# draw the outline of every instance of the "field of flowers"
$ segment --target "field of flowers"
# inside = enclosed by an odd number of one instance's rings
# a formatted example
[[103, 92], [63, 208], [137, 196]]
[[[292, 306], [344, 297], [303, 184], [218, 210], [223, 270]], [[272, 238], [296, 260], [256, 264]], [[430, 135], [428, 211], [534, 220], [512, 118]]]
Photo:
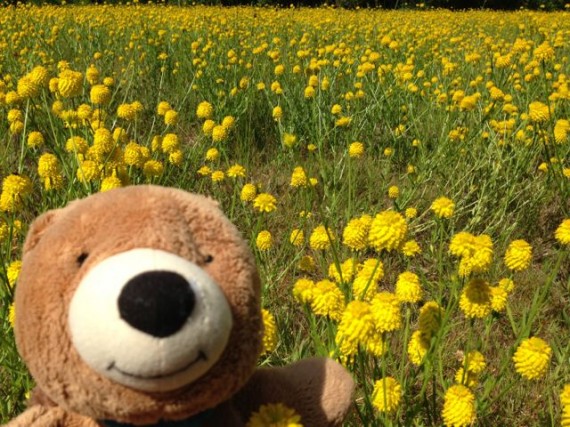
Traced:
[[13, 293], [19, 270], [21, 245], [31, 219], [45, 210], [65, 205], [72, 199], [121, 186], [151, 183], [178, 187], [213, 196], [251, 244], [262, 276], [266, 327], [265, 352], [259, 364], [283, 364], [312, 355], [329, 355], [344, 363], [359, 384], [354, 407], [346, 426], [570, 425], [570, 13], [406, 11], [244, 8], [132, 6], [60, 7], [8, 7], [0, 11], [0, 423], [20, 412], [33, 385], [12, 343]]

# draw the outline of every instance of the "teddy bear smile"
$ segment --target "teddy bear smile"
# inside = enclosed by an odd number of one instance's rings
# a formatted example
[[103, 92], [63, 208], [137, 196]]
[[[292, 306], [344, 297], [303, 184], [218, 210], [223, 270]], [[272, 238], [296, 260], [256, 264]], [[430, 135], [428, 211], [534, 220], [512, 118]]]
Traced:
[[232, 327], [232, 314], [226, 298], [221, 288], [209, 274], [198, 265], [173, 253], [151, 248], [136, 248], [109, 256], [90, 268], [78, 285], [70, 304], [68, 319], [72, 342], [83, 362], [99, 374], [113, 381], [135, 389], [147, 391], [171, 391], [187, 385], [205, 374], [216, 364], [226, 347]]
[[186, 365], [179, 369], [169, 372], [156, 375], [148, 375], [134, 374], [123, 370], [116, 366], [115, 361], [111, 362], [107, 368], [108, 371], [114, 370], [118, 372], [123, 375], [134, 378], [139, 379], [149, 380], [165, 378], [177, 375], [185, 371], [195, 364], [201, 361], [208, 361], [207, 355], [201, 349], [197, 355], [195, 359], [194, 359]]

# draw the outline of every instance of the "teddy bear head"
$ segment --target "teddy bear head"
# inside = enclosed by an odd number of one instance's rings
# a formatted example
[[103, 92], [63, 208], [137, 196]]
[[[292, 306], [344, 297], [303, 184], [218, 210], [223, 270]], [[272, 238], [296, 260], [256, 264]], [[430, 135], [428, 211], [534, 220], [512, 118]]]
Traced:
[[242, 387], [254, 370], [262, 337], [259, 278], [250, 252], [237, 230], [210, 199], [179, 190], [154, 186], [133, 186], [98, 194], [73, 202], [64, 208], [46, 212], [33, 222], [24, 245], [23, 262], [16, 293], [16, 340], [18, 348], [43, 395], [66, 410], [101, 420], [110, 419], [125, 423], [146, 424], [157, 422], [160, 418], [183, 419], [213, 407], [226, 400]]

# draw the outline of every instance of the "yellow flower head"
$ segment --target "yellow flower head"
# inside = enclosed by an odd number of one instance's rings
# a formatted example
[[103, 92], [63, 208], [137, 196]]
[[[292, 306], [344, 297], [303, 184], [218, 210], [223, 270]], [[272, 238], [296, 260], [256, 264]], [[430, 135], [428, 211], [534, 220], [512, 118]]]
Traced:
[[498, 282], [497, 287], [499, 287], [503, 289], [507, 292], [507, 294], [513, 291], [515, 284], [513, 280], [508, 278], [503, 278]]
[[212, 129], [212, 140], [214, 143], [221, 142], [227, 139], [228, 135], [228, 130], [225, 126], [221, 125], [215, 125]]
[[100, 175], [100, 169], [98, 165], [95, 161], [89, 160], [85, 160], [79, 162], [78, 168], [76, 172], [77, 177], [80, 182], [85, 183], [91, 182], [99, 179]]
[[360, 251], [365, 249], [367, 244], [367, 239], [369, 231], [370, 226], [370, 222], [365, 219], [361, 218], [355, 218], [351, 219], [343, 231], [343, 244], [353, 250]]
[[335, 122], [335, 127], [347, 127], [351, 125], [352, 119], [351, 117], [341, 116], [343, 117], [339, 117]]
[[43, 136], [40, 132], [36, 131], [35, 131], [28, 133], [27, 146], [32, 148], [37, 147], [38, 147], [44, 143], [44, 138]]
[[396, 186], [390, 186], [388, 190], [388, 197], [391, 199], [397, 199], [399, 196], [399, 188]]
[[311, 307], [316, 316], [327, 316], [336, 321], [340, 321], [345, 308], [345, 298], [343, 293], [336, 284], [328, 280], [322, 280], [317, 282], [314, 289], [313, 298], [311, 302]]
[[405, 217], [408, 219], [412, 219], [416, 218], [417, 214], [418, 213], [416, 208], [407, 208], [405, 211]]
[[422, 290], [419, 277], [415, 274], [411, 272], [406, 271], [399, 275], [395, 287], [395, 293], [401, 303], [415, 303], [419, 301], [422, 297]]
[[128, 143], [125, 147], [124, 154], [124, 159], [125, 163], [129, 166], [135, 166], [140, 163], [142, 158], [141, 147], [140, 145], [133, 141]]
[[415, 366], [419, 366], [422, 362], [429, 349], [430, 345], [430, 340], [419, 330], [413, 333], [407, 347], [407, 353], [410, 360]]
[[430, 209], [434, 212], [437, 217], [444, 218], [451, 218], [454, 212], [455, 206], [454, 202], [450, 199], [446, 197], [440, 197], [433, 201]]
[[426, 337], [430, 337], [436, 332], [437, 332], [441, 325], [444, 311], [435, 301], [428, 301], [421, 307], [418, 319], [418, 328], [421, 333]]
[[211, 119], [213, 115], [214, 110], [212, 104], [206, 101], [202, 101], [197, 107], [196, 113], [198, 118], [203, 119]]
[[99, 128], [94, 132], [93, 142], [93, 146], [97, 148], [98, 151], [105, 154], [109, 153], [112, 151], [116, 144], [113, 138], [111, 133], [108, 129], [104, 128]]
[[273, 241], [272, 236], [270, 232], [266, 230], [264, 230], [259, 232], [256, 238], [256, 245], [259, 250], [264, 251], [271, 249], [273, 245]]
[[559, 144], [566, 142], [570, 133], [570, 120], [561, 119], [556, 122], [553, 133], [554, 131], [555, 142]]
[[304, 91], [304, 96], [307, 100], [308, 99], [314, 98], [315, 94], [315, 88], [312, 86], [307, 86]]
[[276, 348], [278, 339], [277, 333], [277, 329], [274, 316], [266, 309], [262, 309], [263, 328], [262, 355], [273, 352], [272, 351]]
[[161, 101], [157, 106], [157, 114], [161, 116], [163, 116], [169, 111], [172, 109], [171, 105], [166, 101]]
[[47, 87], [49, 80], [49, 75], [48, 71], [45, 67], [41, 66], [35, 66], [32, 70], [28, 75], [32, 82], [40, 87]]
[[40, 156], [38, 163], [38, 175], [42, 178], [51, 178], [60, 174], [60, 169], [59, 162], [56, 156], [50, 153], [45, 153]]
[[358, 265], [357, 273], [352, 285], [353, 297], [356, 299], [369, 301], [373, 299], [378, 290], [377, 284], [384, 274], [382, 261], [371, 258]]
[[293, 229], [290, 235], [290, 243], [294, 246], [298, 247], [303, 245], [304, 243], [304, 234], [303, 230], [297, 229]]
[[565, 385], [560, 395], [560, 401], [562, 406], [565, 407], [570, 407], [570, 384], [565, 384]]
[[374, 389], [372, 396], [372, 404], [378, 411], [388, 413], [394, 412], [399, 406], [402, 396], [402, 392], [401, 387], [397, 380], [391, 377], [385, 377], [375, 382]]
[[403, 244], [401, 249], [403, 254], [408, 257], [412, 257], [420, 253], [421, 253], [421, 248], [417, 242], [418, 241], [412, 240], [408, 240], [410, 241], [407, 241]]
[[298, 187], [306, 187], [308, 184], [308, 178], [304, 169], [300, 166], [296, 167], [295, 167], [291, 176], [290, 186], [295, 188]]
[[466, 427], [472, 424], [475, 419], [475, 397], [468, 387], [460, 384], [456, 384], [451, 386], [445, 393], [442, 417], [445, 425], [451, 427]]
[[504, 259], [506, 265], [510, 270], [517, 271], [521, 271], [527, 269], [530, 265], [532, 257], [532, 248], [530, 244], [523, 240], [515, 240], [510, 243], [506, 251]]
[[39, 95], [41, 87], [37, 84], [28, 76], [24, 76], [18, 80], [17, 85], [17, 92], [19, 96], [23, 99], [33, 98]]
[[220, 170], [216, 170], [211, 173], [211, 176], [212, 182], [217, 183], [222, 182], [225, 178], [225, 174], [224, 172]]
[[295, 135], [287, 133], [286, 132], [283, 136], [283, 145], [284, 145], [289, 148], [291, 148], [295, 145], [297, 141], [297, 137]]
[[492, 261], [493, 255], [493, 244], [490, 236], [484, 234], [475, 236], [467, 232], [459, 232], [452, 237], [449, 250], [453, 255], [461, 257], [459, 268], [459, 273], [463, 278], [472, 273], [481, 273], [487, 271]]
[[15, 307], [14, 303], [11, 303], [9, 307], [8, 316], [8, 321], [12, 328], [14, 328], [15, 322], [15, 318], [16, 314]]
[[162, 151], [165, 153], [170, 153], [174, 151], [175, 150], [179, 149], [180, 145], [178, 136], [176, 134], [172, 133], [168, 133], [163, 137], [161, 145]]
[[555, 54], [554, 48], [550, 45], [549, 41], [545, 41], [533, 50], [533, 54], [534, 58], [539, 61], [548, 61], [554, 58]]
[[326, 250], [330, 248], [331, 242], [335, 240], [334, 234], [330, 228], [327, 228], [323, 225], [318, 225], [312, 232], [310, 236], [309, 241], [310, 247], [314, 250]]
[[349, 157], [354, 158], [361, 158], [364, 154], [365, 150], [364, 145], [362, 142], [354, 142], [350, 144], [348, 152], [349, 153]]
[[379, 251], [385, 249], [389, 251], [397, 249], [406, 236], [408, 226], [402, 215], [394, 211], [385, 211], [376, 215], [371, 224], [368, 239], [370, 245], [375, 249]]
[[117, 109], [117, 116], [122, 119], [129, 121], [133, 121], [136, 117], [137, 114], [135, 108], [133, 108], [132, 104], [125, 103], [120, 105], [119, 105]]
[[366, 302], [360, 301], [352, 301], [347, 305], [340, 321], [335, 339], [336, 344], [343, 356], [351, 356], [357, 353], [359, 344], [365, 344], [372, 332], [374, 327], [373, 318], [370, 305]]
[[304, 427], [301, 423], [301, 417], [292, 409], [280, 403], [276, 404], [272, 404], [262, 405], [258, 411], [252, 414], [246, 426], [247, 427]]
[[353, 258], [349, 258], [338, 266], [334, 263], [329, 264], [328, 274], [330, 278], [334, 280], [338, 283], [346, 283], [351, 282], [356, 272], [357, 268], [356, 262]]
[[531, 122], [538, 123], [546, 122], [550, 117], [550, 111], [548, 106], [542, 103], [537, 101], [538, 102], [533, 102], [529, 104], [529, 109], [528, 116]]
[[69, 138], [66, 142], [65, 150], [70, 153], [86, 154], [89, 147], [87, 142], [84, 138], [77, 136]]
[[216, 125], [214, 121], [210, 119], [206, 119], [203, 124], [202, 129], [205, 135], [210, 136], [212, 135], [213, 131], [213, 130]]
[[246, 176], [246, 169], [242, 166], [238, 164], [233, 164], [235, 165], [230, 166], [227, 171], [227, 175], [231, 178], [236, 178], [240, 177], [245, 178]]
[[83, 75], [81, 72], [73, 71], [69, 69], [66, 69], [59, 74], [57, 86], [59, 92], [61, 96], [65, 98], [69, 98], [78, 96], [82, 94]]
[[508, 294], [507, 290], [499, 285], [500, 286], [496, 286], [490, 287], [491, 295], [491, 306], [493, 311], [497, 312], [501, 312], [505, 310], [507, 302]]
[[246, 183], [242, 188], [240, 195], [240, 199], [245, 202], [250, 202], [254, 200], [256, 198], [257, 194], [257, 188], [254, 184], [250, 183]]
[[371, 304], [375, 323], [375, 328], [381, 333], [394, 331], [400, 329], [401, 325], [401, 320], [400, 303], [398, 297], [394, 294], [384, 291], [376, 294], [372, 300]]
[[281, 119], [283, 116], [283, 111], [281, 107], [280, 106], [276, 106], [275, 108], [274, 106], [272, 113], [272, 117], [277, 121], [281, 120]]
[[260, 212], [270, 213], [276, 210], [276, 205], [277, 201], [275, 197], [268, 193], [261, 193], [257, 195], [253, 201], [253, 205], [254, 209]]
[[304, 277], [297, 280], [293, 286], [293, 295], [295, 299], [301, 303], [310, 303], [314, 298], [316, 288], [314, 282], [310, 279]]
[[32, 193], [32, 185], [31, 181], [28, 177], [21, 175], [9, 175], [4, 178], [2, 185], [2, 192], [0, 196], [0, 211], [11, 212], [17, 212], [23, 207], [23, 199]]
[[106, 104], [110, 102], [112, 93], [110, 89], [107, 86], [99, 84], [101, 85], [95, 85], [91, 88], [90, 95], [91, 102], [98, 105], [102, 105]]
[[483, 318], [490, 314], [492, 310], [492, 294], [489, 284], [485, 280], [478, 278], [470, 280], [461, 293], [460, 302], [460, 307], [466, 316], [472, 318]]
[[563, 245], [570, 245], [570, 219], [564, 219], [555, 232], [555, 237], [558, 242]]
[[471, 372], [467, 371], [461, 366], [457, 371], [455, 377], [455, 383], [461, 384], [470, 388], [475, 388], [478, 384], [478, 375]]
[[12, 262], [11, 262], [7, 269], [6, 268], [6, 273], [8, 281], [10, 288], [13, 288], [16, 282], [18, 277], [21, 270], [22, 262], [21, 260], [17, 260]]
[[175, 110], [171, 109], [164, 114], [164, 121], [166, 125], [170, 126], [174, 126], [178, 123], [179, 115]]
[[515, 365], [515, 370], [522, 376], [527, 379], [532, 380], [540, 378], [545, 374], [548, 368], [552, 354], [552, 350], [547, 342], [537, 337], [532, 337], [522, 341], [513, 356], [513, 361]]
[[100, 191], [103, 192], [111, 190], [117, 188], [122, 187], [122, 183], [120, 179], [115, 175], [114, 174], [112, 175], [107, 177], [102, 180], [101, 185]]
[[216, 148], [211, 148], [207, 150], [205, 157], [206, 161], [215, 161], [219, 159], [220, 155], [220, 153], [218, 149]]
[[94, 85], [98, 82], [100, 73], [99, 74], [99, 70], [93, 65], [90, 65], [86, 71], [86, 80], [90, 83], [88, 84]]
[[160, 161], [154, 160], [149, 160], [144, 163], [143, 168], [143, 172], [145, 176], [149, 178], [152, 177], [158, 177], [162, 174], [164, 170], [164, 166]]
[[486, 363], [484, 355], [478, 351], [472, 351], [464, 355], [462, 364], [466, 369], [467, 371], [478, 375], [481, 374], [486, 367]]
[[9, 123], [14, 123], [12, 122], [20, 121], [20, 122], [24, 120], [24, 116], [22, 111], [18, 109], [10, 109], [7, 115], [7, 119]]

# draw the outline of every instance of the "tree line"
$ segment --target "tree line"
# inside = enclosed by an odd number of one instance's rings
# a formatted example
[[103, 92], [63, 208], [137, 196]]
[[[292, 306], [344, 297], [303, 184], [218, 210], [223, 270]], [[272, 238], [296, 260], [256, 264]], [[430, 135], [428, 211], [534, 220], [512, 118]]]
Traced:
[[186, 6], [195, 4], [216, 5], [248, 5], [282, 7], [287, 7], [291, 5], [313, 7], [325, 5], [348, 8], [364, 7], [369, 8], [398, 9], [421, 9], [444, 8], [455, 10], [484, 9], [497, 10], [513, 10], [524, 9], [553, 11], [570, 10], [570, 0], [157, 0], [34, 0], [30, 1], [14, 0], [2, 0], [0, 4], [4, 6], [29, 3], [38, 5], [45, 4], [115, 4], [150, 3]]

